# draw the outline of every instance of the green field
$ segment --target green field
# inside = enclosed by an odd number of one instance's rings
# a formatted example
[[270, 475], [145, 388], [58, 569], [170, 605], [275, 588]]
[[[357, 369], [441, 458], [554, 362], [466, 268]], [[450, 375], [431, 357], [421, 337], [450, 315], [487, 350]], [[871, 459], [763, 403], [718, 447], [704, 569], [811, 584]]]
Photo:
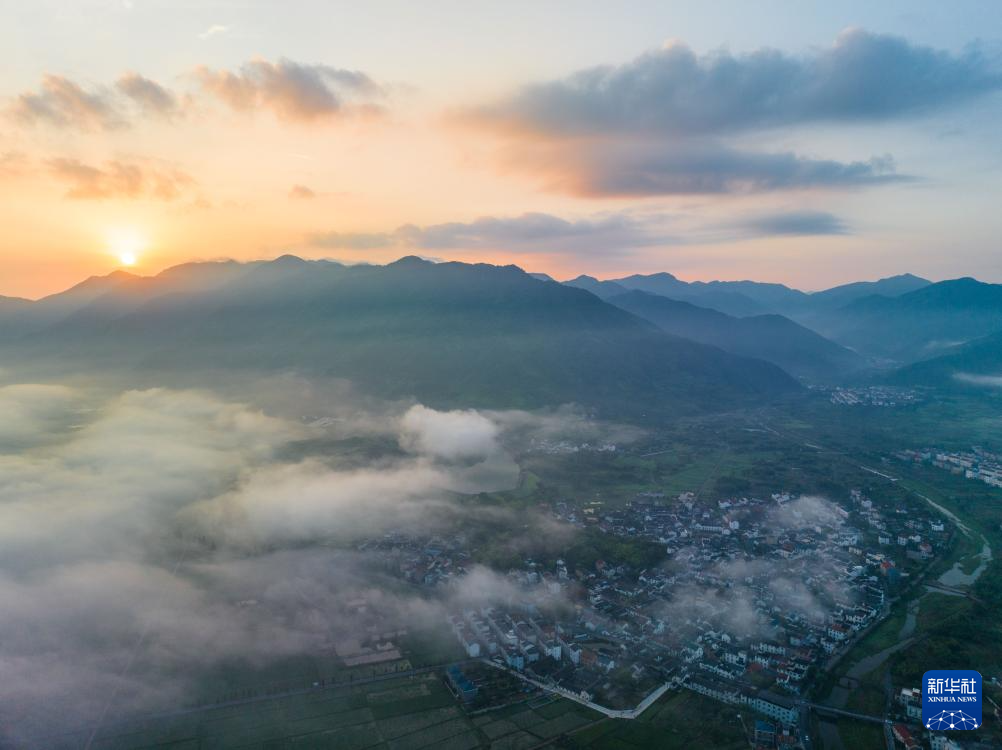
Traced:
[[[341, 750], [416, 750], [433, 747], [437, 750], [473, 750], [477, 748], [524, 748], [538, 746], [594, 722], [599, 715], [571, 701], [536, 694], [510, 696], [515, 702], [498, 710], [468, 711], [448, 690], [440, 674], [429, 672], [417, 675], [370, 682], [364, 685], [333, 687], [301, 694], [195, 711], [171, 717], [155, 718], [104, 728], [91, 746], [95, 750], [294, 750], [306, 748], [333, 748]], [[55, 750], [85, 747], [90, 733], [82, 732], [46, 739], [46, 746]]]

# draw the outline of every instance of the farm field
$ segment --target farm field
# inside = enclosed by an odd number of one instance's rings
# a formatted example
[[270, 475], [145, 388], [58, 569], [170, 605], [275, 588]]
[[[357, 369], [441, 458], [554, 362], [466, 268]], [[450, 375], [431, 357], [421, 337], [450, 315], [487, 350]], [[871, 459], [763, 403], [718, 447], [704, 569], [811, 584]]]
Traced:
[[[599, 715], [573, 702], [544, 695], [514, 696], [517, 702], [499, 709], [468, 713], [449, 691], [438, 672], [427, 673], [355, 686], [339, 686], [305, 693], [151, 719], [110, 727], [98, 732], [90, 747], [94, 750], [302, 750], [328, 748], [339, 750], [417, 750], [433, 747], [437, 750], [473, 750], [477, 748], [532, 748], [595, 721]], [[53, 750], [87, 747], [90, 732], [80, 732], [49, 739]]]
[[[618, 750], [645, 750], [652, 748], [667, 750], [710, 746], [716, 750], [737, 750], [748, 747], [740, 709], [735, 706], [726, 705], [687, 690], [667, 693], [636, 720], [606, 719], [571, 735], [567, 740], [550, 744], [547, 750], [590, 748], [608, 748]], [[745, 722], [754, 722], [754, 715], [746, 712], [743, 717]]]

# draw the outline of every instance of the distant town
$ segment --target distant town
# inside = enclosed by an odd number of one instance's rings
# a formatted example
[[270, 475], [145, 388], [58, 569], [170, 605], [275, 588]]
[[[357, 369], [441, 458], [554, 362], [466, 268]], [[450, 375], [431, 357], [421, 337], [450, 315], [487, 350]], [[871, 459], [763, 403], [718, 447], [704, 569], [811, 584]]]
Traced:
[[867, 387], [853, 387], [815, 388], [827, 393], [832, 404], [844, 406], [864, 406], [890, 408], [915, 405], [926, 400], [921, 393], [914, 389], [889, 386], [869, 386]]

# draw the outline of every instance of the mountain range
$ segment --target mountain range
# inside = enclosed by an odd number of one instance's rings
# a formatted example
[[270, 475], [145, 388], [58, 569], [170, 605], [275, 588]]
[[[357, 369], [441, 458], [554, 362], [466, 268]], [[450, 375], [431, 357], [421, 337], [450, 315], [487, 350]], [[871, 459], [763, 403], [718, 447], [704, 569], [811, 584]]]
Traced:
[[803, 383], [829, 384], [878, 377], [892, 382], [980, 388], [1002, 372], [1002, 286], [965, 278], [934, 283], [908, 274], [811, 293], [753, 281], [688, 283], [666, 273], [601, 280], [583, 275], [564, 283], [511, 266], [430, 262], [411, 256], [383, 266], [305, 260], [286, 255], [271, 261], [188, 263], [147, 278], [122, 271], [90, 278], [67, 290], [35, 301], [0, 296], [0, 356], [5, 366], [42, 372], [120, 370], [155, 381], [200, 372], [269, 374], [290, 371], [346, 380], [381, 397], [418, 399], [435, 406], [534, 407], [574, 402], [604, 414], [676, 414], [731, 407], [797, 392]]
[[874, 295], [861, 298], [837, 309], [815, 314], [804, 321], [820, 332], [867, 355], [908, 363], [941, 355], [951, 348], [1002, 329], [1002, 285], [983, 283], [970, 277], [938, 282], [895, 297]]
[[376, 395], [394, 398], [415, 398], [434, 406], [534, 407], [574, 402], [607, 414], [683, 413], [738, 404], [798, 391], [799, 384], [780, 367], [663, 332], [658, 327], [585, 291], [537, 279], [515, 267], [427, 262], [411, 256], [385, 266], [350, 266], [284, 256], [268, 263], [189, 264], [146, 278], [121, 272], [88, 280], [67, 291], [0, 315], [0, 353], [9, 361], [84, 373], [115, 368], [162, 379], [197, 371], [269, 373], [291, 371], [347, 380]]
[[[901, 372], [890, 377], [896, 381], [947, 382], [951, 379], [932, 375], [962, 365], [982, 374], [998, 375], [1002, 369], [995, 362], [992, 334], [1002, 331], [1002, 286], [964, 277], [935, 283], [908, 273], [871, 282], [856, 282], [809, 294], [783, 285], [746, 281], [722, 282], [684, 282], [665, 272], [604, 280], [582, 275], [564, 283], [593, 293], [648, 318], [670, 332], [684, 330], [689, 337], [741, 354], [750, 350], [802, 377], [824, 380], [825, 373], [843, 374], [862, 370], [862, 364]], [[857, 355], [853, 359], [842, 355], [830, 362], [816, 340], [804, 335], [805, 329]], [[702, 309], [645, 301], [646, 316], [638, 299], [623, 296], [635, 290], [682, 302]], [[728, 315], [730, 319], [708, 315], [708, 310]]]
[[841, 307], [869, 296], [894, 297], [929, 286], [932, 282], [908, 273], [874, 281], [855, 282], [812, 293], [807, 293], [778, 283], [766, 283], [746, 280], [736, 281], [684, 282], [666, 271], [647, 275], [636, 275], [602, 281], [589, 276], [580, 276], [564, 283], [586, 289], [604, 298], [632, 290], [643, 291], [698, 305], [739, 317], [769, 313], [777, 313], [794, 317], [802, 315], [808, 316]]
[[830, 381], [865, 366], [864, 358], [784, 316], [776, 314], [764, 314], [738, 318], [715, 310], [641, 291], [631, 291], [608, 298], [608, 302], [652, 322], [667, 332], [719, 347], [734, 354], [765, 359], [800, 377], [817, 382]]

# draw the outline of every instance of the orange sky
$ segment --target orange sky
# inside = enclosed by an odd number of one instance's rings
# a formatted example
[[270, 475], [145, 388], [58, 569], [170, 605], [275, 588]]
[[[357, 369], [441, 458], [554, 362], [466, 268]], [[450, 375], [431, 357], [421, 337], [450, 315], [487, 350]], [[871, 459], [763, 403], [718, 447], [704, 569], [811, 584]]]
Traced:
[[[18, 8], [0, 39], [6, 61], [0, 85], [0, 295], [39, 297], [135, 259], [135, 271], [148, 274], [191, 259], [272, 257], [282, 253], [380, 263], [407, 254], [517, 264], [564, 279], [585, 272], [602, 277], [666, 270], [685, 278], [752, 278], [781, 281], [809, 289], [908, 271], [938, 278], [970, 274], [1002, 282], [996, 243], [1000, 220], [993, 202], [1001, 162], [990, 123], [999, 98], [978, 91], [966, 109], [944, 104], [934, 117], [858, 123], [824, 121], [722, 131], [720, 136], [636, 133], [554, 134], [543, 121], [508, 129], [474, 115], [535, 85], [607, 62], [629, 71], [671, 37], [709, 67], [716, 47], [726, 43], [741, 66], [755, 63], [745, 52], [769, 46], [797, 61], [847, 46], [839, 32], [862, 16], [879, 27], [899, 22], [861, 4], [834, 17], [800, 18], [804, 43], [792, 42], [754, 18], [741, 25], [674, 4], [639, 4], [633, 20], [586, 2], [576, 14], [525, 6], [521, 17], [446, 4], [429, 8], [408, 50], [376, 34], [354, 38], [349, 27], [377, 29], [391, 9], [405, 17], [415, 9], [386, 2], [365, 10], [338, 5], [346, 29], [330, 30], [338, 45], [327, 44], [316, 23], [329, 18], [324, 5], [305, 6], [295, 19], [253, 2], [243, 9], [211, 5], [187, 15], [139, 3], [95, 5], [92, 16], [65, 7], [47, 15], [37, 8]], [[645, 143], [686, 159], [694, 146], [737, 157], [789, 152], [827, 168], [870, 170], [870, 160], [893, 156], [894, 181], [868, 184], [737, 184], [708, 190], [595, 188], [611, 167], [591, 164], [592, 155]], [[559, 18], [576, 31], [564, 45], [547, 46], [544, 23]], [[943, 32], [944, 55], [959, 48], [965, 28]], [[900, 30], [935, 45], [933, 25]], [[603, 26], [611, 32], [606, 48], [595, 47]], [[528, 37], [519, 19], [540, 25]], [[874, 45], [892, 37], [862, 36]]]

